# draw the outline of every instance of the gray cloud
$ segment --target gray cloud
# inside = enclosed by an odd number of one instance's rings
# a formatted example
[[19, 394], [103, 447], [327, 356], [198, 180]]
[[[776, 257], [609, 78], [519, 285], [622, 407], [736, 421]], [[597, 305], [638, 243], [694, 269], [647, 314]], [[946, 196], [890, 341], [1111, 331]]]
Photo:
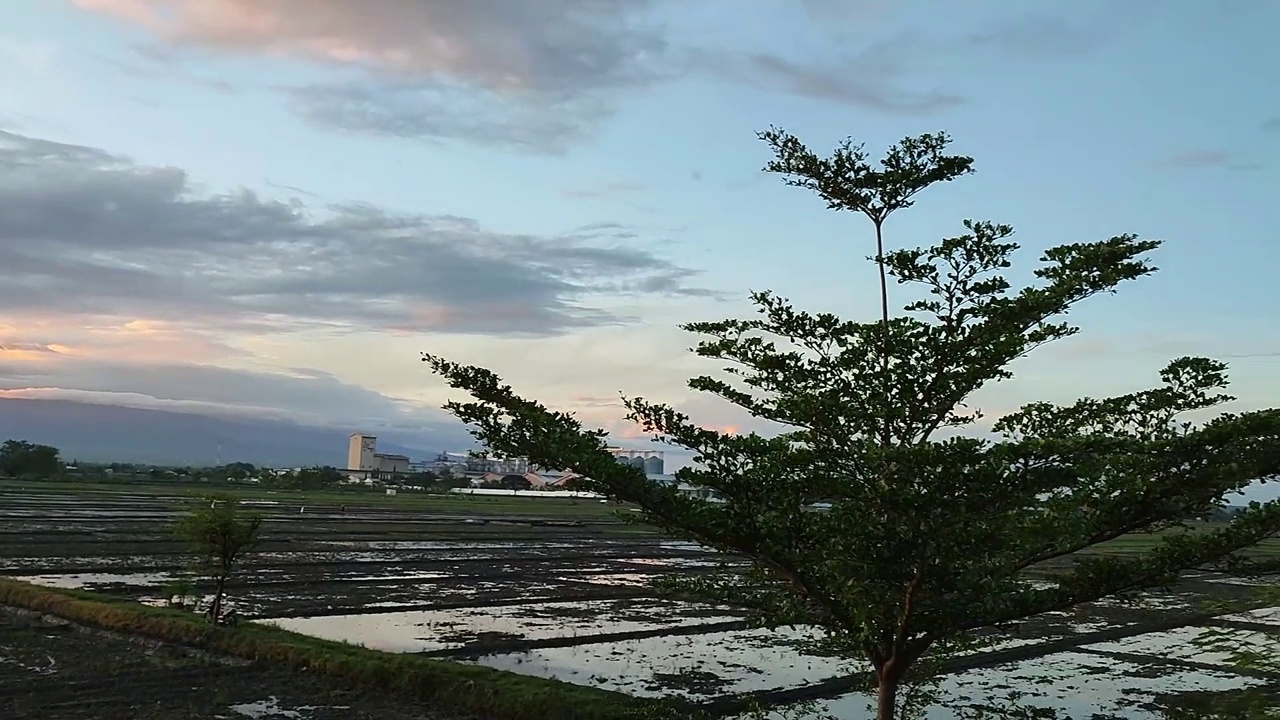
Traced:
[[1193, 150], [1173, 154], [1156, 160], [1154, 164], [1158, 167], [1174, 169], [1195, 169], [1222, 168], [1234, 170], [1256, 170], [1262, 166], [1258, 163], [1240, 160], [1234, 154], [1219, 150]]
[[209, 78], [188, 70], [179, 63], [173, 61], [172, 53], [160, 53], [154, 48], [145, 46], [137, 48], [139, 62], [123, 61], [96, 54], [90, 56], [95, 62], [102, 63], [115, 68], [127, 76], [150, 81], [173, 81], [185, 84], [193, 85], [228, 95], [237, 93], [238, 89], [227, 81]]
[[493, 90], [431, 82], [388, 81], [374, 76], [340, 83], [317, 84], [283, 89], [293, 110], [302, 118], [317, 127], [377, 136], [438, 142], [457, 139], [520, 152], [558, 154], [593, 135], [600, 122], [613, 112], [607, 99], [591, 94], [528, 94], [516, 100]]
[[1273, 118], [1271, 118], [1263, 122], [1261, 126], [1264, 131], [1271, 132], [1280, 133], [1280, 116]]
[[8, 343], [0, 343], [0, 352], [29, 353], [38, 353], [59, 354], [57, 350], [46, 343], [28, 342], [10, 342]]
[[[773, 92], [845, 104], [888, 114], [905, 115], [930, 115], [962, 104], [966, 98], [920, 78], [936, 77], [936, 69], [957, 61], [981, 60], [1000, 63], [1070, 59], [1092, 51], [1132, 25], [1138, 13], [1106, 7], [1104, 12], [1072, 11], [1068, 17], [1020, 13], [974, 31], [876, 28], [894, 18], [894, 6], [882, 0], [800, 0], [803, 8], [842, 51], [804, 60], [767, 53], [726, 53], [702, 50], [692, 53], [692, 65], [707, 72]], [[849, 39], [849, 32], [856, 31], [860, 40]], [[880, 38], [868, 42], [867, 35]]]
[[632, 182], [615, 181], [603, 183], [589, 187], [566, 188], [560, 191], [561, 195], [571, 198], [599, 198], [614, 195], [633, 193], [646, 189], [644, 185]]
[[702, 295], [708, 292], [689, 285], [695, 273], [646, 250], [629, 229], [613, 224], [593, 225], [549, 237], [492, 233], [470, 218], [393, 214], [371, 206], [350, 203], [308, 210], [300, 201], [276, 202], [245, 191], [220, 195], [198, 195], [181, 169], [139, 166], [101, 150], [0, 132], [0, 306], [11, 312], [63, 312], [276, 328], [307, 323], [345, 327], [497, 334], [550, 334], [576, 327], [626, 321], [590, 304], [599, 293]]
[[1158, 163], [1166, 166], [1186, 168], [1224, 166], [1231, 161], [1231, 155], [1223, 151], [1211, 150], [1198, 150], [1181, 152], [1159, 159]]
[[429, 141], [466, 140], [523, 152], [556, 153], [592, 137], [613, 111], [621, 93], [699, 72], [773, 92], [844, 104], [891, 114], [918, 115], [942, 111], [961, 103], [962, 97], [925, 79], [942, 62], [976, 56], [998, 61], [1071, 57], [1088, 51], [1150, 13], [1150, 1], [1134, 0], [1122, 9], [1098, 2], [1055, 16], [1022, 12], [977, 31], [903, 29], [900, 22], [910, 11], [886, 0], [795, 0], [793, 10], [822, 30], [829, 39], [805, 58], [708, 45], [673, 48], [655, 10], [681, 7], [675, 0], [384, 0], [361, 2], [350, 0], [202, 0], [198, 3], [167, 0], [74, 0], [81, 8], [115, 15], [150, 29], [164, 44], [148, 53], [153, 62], [171, 62], [190, 47], [291, 57], [332, 65], [340, 74], [333, 80], [280, 88], [297, 114], [314, 125], [350, 132]]
[[663, 32], [645, 13], [661, 0], [544, 0], [529, 3], [504, 0], [380, 0], [371, 3], [348, 0], [205, 0], [199, 4], [149, 0], [76, 0], [83, 9], [112, 14], [149, 28], [167, 44], [150, 55], [153, 60], [168, 61], [175, 48], [196, 46], [227, 52], [275, 54], [360, 70], [347, 80], [284, 88], [294, 108], [308, 121], [329, 127], [378, 135], [436, 140], [463, 139], [530, 151], [555, 152], [593, 132], [600, 119], [609, 114], [618, 90], [646, 85], [670, 71]]
[[206, 415], [253, 417], [287, 420], [311, 425], [395, 430], [402, 433], [428, 435], [466, 445], [468, 437], [464, 429], [443, 411], [406, 403], [367, 389], [344, 383], [328, 373], [310, 369], [291, 373], [267, 373], [203, 365], [181, 365], [113, 363], [79, 358], [62, 362], [0, 364], [0, 391], [17, 391], [17, 396], [102, 402], [114, 405], [193, 412]]
[[896, 56], [879, 55], [874, 49], [838, 62], [801, 63], [770, 54], [751, 54], [743, 57], [716, 53], [695, 53], [696, 64], [705, 70], [770, 91], [821, 100], [833, 101], [888, 113], [913, 115], [933, 113], [959, 104], [964, 100], [956, 95], [937, 90], [910, 90], [906, 88], [906, 69]]

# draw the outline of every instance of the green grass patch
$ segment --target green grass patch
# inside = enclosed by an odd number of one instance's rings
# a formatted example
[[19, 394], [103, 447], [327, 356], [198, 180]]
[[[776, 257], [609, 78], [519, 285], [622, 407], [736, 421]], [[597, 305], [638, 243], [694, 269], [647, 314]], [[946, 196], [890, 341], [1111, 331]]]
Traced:
[[[1227, 523], [1219, 521], [1204, 521], [1191, 523], [1185, 528], [1173, 528], [1155, 532], [1129, 534], [1095, 546], [1085, 551], [1085, 553], [1112, 554], [1140, 554], [1152, 549], [1166, 537], [1188, 532], [1193, 533], [1211, 531], [1222, 527]], [[1244, 555], [1259, 558], [1272, 558], [1280, 556], [1280, 538], [1270, 538], [1242, 552]]]
[[233, 628], [214, 628], [196, 614], [119, 601], [82, 591], [47, 588], [0, 577], [0, 604], [45, 613], [87, 626], [162, 641], [295, 670], [396, 693], [439, 710], [473, 717], [518, 720], [597, 720], [694, 718], [698, 713], [674, 703], [641, 699], [613, 692], [459, 663], [425, 659], [414, 655], [385, 653], [356, 646], [317, 639], [261, 624], [245, 623]]
[[330, 489], [310, 491], [280, 490], [247, 484], [141, 480], [127, 480], [108, 482], [89, 482], [71, 479], [0, 480], [0, 492], [30, 492], [67, 496], [106, 496], [124, 494], [196, 498], [212, 492], [225, 492], [247, 500], [275, 501], [283, 504], [340, 506], [348, 505], [467, 515], [509, 515], [570, 520], [616, 521], [615, 513], [630, 508], [614, 503], [601, 503], [598, 498], [578, 498], [488, 495], [472, 495], [459, 493], [403, 491], [394, 496], [356, 486], [346, 489]]

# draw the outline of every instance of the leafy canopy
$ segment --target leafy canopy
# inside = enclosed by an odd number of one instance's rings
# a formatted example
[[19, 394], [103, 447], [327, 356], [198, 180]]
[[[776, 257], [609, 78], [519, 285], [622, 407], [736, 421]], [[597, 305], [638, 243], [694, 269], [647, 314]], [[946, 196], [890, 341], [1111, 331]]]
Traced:
[[[1145, 258], [1160, 243], [1127, 235], [1045, 249], [1031, 285], [1015, 290], [1002, 273], [1013, 264], [1012, 227], [967, 219], [962, 233], [928, 247], [875, 252], [876, 271], [913, 294], [903, 313], [864, 323], [801, 310], [772, 292], [755, 292], [756, 317], [684, 325], [702, 338], [694, 352], [725, 365], [722, 375], [692, 378], [690, 388], [720, 397], [775, 426], [777, 433], [730, 435], [706, 428], [667, 405], [625, 397], [630, 417], [655, 439], [694, 451], [696, 465], [677, 472], [680, 481], [712, 490], [714, 499], [699, 499], [617, 463], [606, 451], [606, 433], [520, 396], [490, 371], [424, 355], [433, 370], [473, 399], [447, 405], [491, 451], [582, 473], [596, 490], [640, 505], [645, 521], [750, 561], [754, 571], [687, 583], [687, 590], [750, 608], [762, 625], [811, 624], [823, 629], [832, 645], [869, 659], [880, 688], [882, 718], [903, 672], [931, 649], [981, 628], [1165, 583], [1183, 569], [1227, 556], [1280, 531], [1280, 503], [1255, 504], [1231, 522], [1203, 532], [1171, 532], [1140, 555], [1074, 555], [1127, 533], [1168, 528], [1218, 505], [1227, 494], [1280, 472], [1280, 410], [1222, 414], [1195, 425], [1183, 416], [1227, 403], [1225, 364], [1186, 356], [1167, 364], [1155, 389], [1063, 405], [1037, 401], [999, 419], [984, 437], [956, 433], [982, 416], [965, 404], [978, 389], [1012, 377], [1010, 362], [1079, 330], [1062, 319], [1075, 305], [1156, 271]], [[766, 169], [820, 195], [831, 209], [863, 213], [874, 223], [878, 243], [884, 220], [928, 186], [969, 173], [972, 160], [943, 154], [949, 138], [942, 134], [908, 138], [892, 148], [876, 169], [852, 142], [822, 160], [785, 132], [774, 129], [760, 135], [776, 156]], [[1072, 555], [1047, 586], [1027, 583], [1026, 569]]]
[[47, 477], [55, 475], [61, 470], [60, 451], [56, 447], [33, 443], [22, 440], [8, 439], [0, 447], [0, 475], [13, 477], [30, 475]]
[[187, 542], [196, 556], [196, 568], [215, 582], [215, 593], [210, 614], [216, 623], [219, 617], [227, 580], [257, 544], [262, 521], [261, 515], [241, 513], [237, 498], [216, 494], [202, 498], [192, 512], [178, 521], [174, 529], [177, 536]]

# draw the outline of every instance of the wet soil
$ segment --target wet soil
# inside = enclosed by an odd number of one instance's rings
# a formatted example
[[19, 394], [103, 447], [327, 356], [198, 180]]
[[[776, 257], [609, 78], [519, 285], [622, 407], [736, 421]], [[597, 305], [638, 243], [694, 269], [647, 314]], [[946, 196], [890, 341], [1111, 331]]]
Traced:
[[[595, 617], [657, 623], [671, 616], [656, 609], [646, 582], [667, 573], [709, 572], [704, 553], [654, 537], [614, 535], [616, 528], [599, 519], [563, 524], [548, 519], [519, 521], [435, 516], [416, 510], [358, 509], [346, 514], [308, 509], [302, 517], [294, 513], [270, 512], [266, 526], [266, 544], [230, 587], [232, 600], [245, 617], [292, 618], [452, 609], [461, 611], [428, 629], [449, 649], [427, 651], [440, 657], [466, 657], [612, 642], [626, 639], [730, 631], [732, 624], [717, 621], [723, 610], [685, 608], [680, 611], [705, 623], [701, 628], [660, 627], [619, 633], [595, 629], [553, 638], [485, 627], [483, 609], [514, 605], [530, 626]], [[22, 502], [0, 507], [0, 574], [103, 573], [85, 580], [83, 587], [127, 600], [163, 596], [168, 573], [185, 568], [184, 552], [164, 531], [175, 505], [151, 498], [131, 510], [93, 498], [82, 501], [77, 517], [60, 517], [48, 508], [24, 511]], [[1051, 647], [1070, 648], [1099, 633], [1130, 633], [1203, 610], [1209, 602], [1252, 599], [1258, 588], [1221, 582], [1221, 577], [1193, 573], [1173, 588], [1137, 599], [1095, 604], [1035, 618], [992, 635], [997, 639], [1026, 641], [1027, 646], [972, 660], [974, 668], [1044, 652]], [[173, 671], [173, 691], [161, 688], [159, 679], [171, 670], [118, 664], [123, 681], [148, 689], [144, 697], [177, 709], [186, 694], [200, 693], [197, 704], [208, 702], [206, 690], [235, 693], [234, 702], [279, 701], [318, 707], [298, 718], [365, 717], [361, 715], [322, 715], [343, 703], [310, 697], [305, 679], [271, 674], [265, 668], [246, 680], [242, 669], [186, 658]], [[679, 691], [712, 699], [734, 683], [728, 675], [763, 672], [756, 667], [719, 665], [656, 673], [648, 681], [651, 690]], [[823, 689], [821, 682], [804, 691], [779, 693], [793, 699], [827, 697], [855, 686], [843, 679]], [[21, 662], [36, 686], [53, 682], [39, 672], [41, 657], [38, 650]], [[215, 717], [220, 715], [157, 715], [104, 713], [29, 717]], [[547, 604], [577, 600], [610, 600], [610, 608], [551, 606]], [[5, 702], [12, 700], [7, 690], [0, 690], [0, 718], [7, 718]], [[114, 676], [117, 665], [105, 661], [97, 671]], [[10, 669], [0, 661], [0, 688]], [[239, 719], [223, 705], [220, 717]], [[382, 713], [383, 717], [430, 717]], [[38, 696], [55, 703], [56, 694]], [[127, 580], [119, 574], [141, 573]]]
[[31, 720], [101, 720], [108, 717], [123, 720], [226, 720], [286, 718], [296, 720], [446, 720], [445, 716], [426, 710], [407, 700], [338, 685], [333, 679], [307, 677], [253, 664], [233, 662], [81, 628], [63, 622], [0, 608], [0, 717]]

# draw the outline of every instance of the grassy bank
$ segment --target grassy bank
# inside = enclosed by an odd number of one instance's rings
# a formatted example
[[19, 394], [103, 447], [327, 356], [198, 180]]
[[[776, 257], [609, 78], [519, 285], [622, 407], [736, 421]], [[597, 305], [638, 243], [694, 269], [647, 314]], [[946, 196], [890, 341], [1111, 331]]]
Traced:
[[45, 613], [87, 626], [181, 645], [401, 694], [434, 709], [467, 717], [519, 720], [607, 720], [694, 717], [688, 711], [617, 693], [475, 666], [387, 653], [313, 638], [250, 622], [234, 628], [212, 628], [199, 615], [107, 599], [87, 592], [45, 588], [0, 577], [0, 604]]
[[72, 497], [81, 496], [139, 495], [160, 498], [183, 497], [196, 498], [209, 493], [228, 493], [246, 500], [271, 501], [286, 505], [340, 506], [345, 505], [466, 515], [474, 514], [531, 516], [572, 520], [613, 520], [621, 505], [602, 503], [593, 498], [529, 497], [405, 491], [393, 496], [359, 487], [308, 491], [275, 489], [247, 484], [151, 481], [90, 482], [62, 479], [0, 479], [0, 492], [25, 492]]
[[[1198, 521], [1189, 524], [1188, 528], [1177, 528], [1148, 533], [1132, 533], [1095, 546], [1087, 550], [1082, 554], [1135, 554], [1149, 551], [1166, 537], [1188, 532], [1193, 533], [1206, 532], [1221, 529], [1227, 525], [1227, 521]], [[1280, 556], [1280, 538], [1269, 538], [1242, 553], [1246, 555], [1261, 558], [1272, 558]]]

